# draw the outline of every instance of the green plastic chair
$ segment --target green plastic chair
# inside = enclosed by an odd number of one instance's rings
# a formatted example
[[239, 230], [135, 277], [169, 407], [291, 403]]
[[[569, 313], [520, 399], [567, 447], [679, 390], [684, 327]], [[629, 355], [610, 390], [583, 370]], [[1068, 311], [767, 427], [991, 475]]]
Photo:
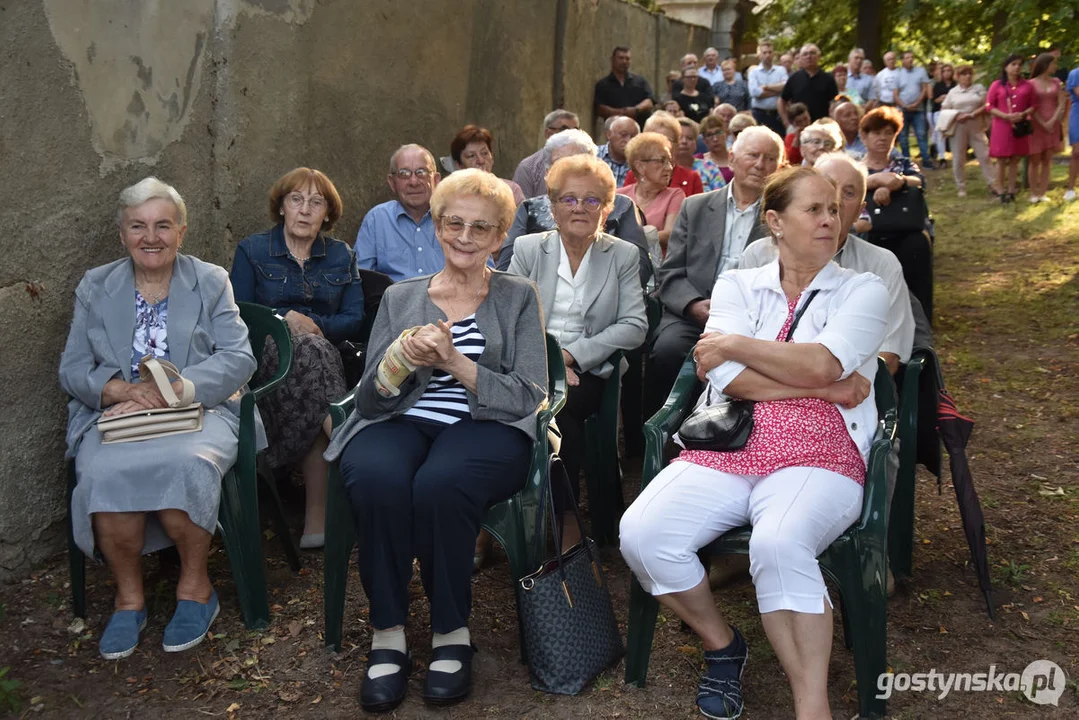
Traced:
[[599, 410], [585, 421], [585, 438], [586, 448], [584, 473], [587, 481], [592, 538], [599, 546], [618, 545], [618, 525], [624, 506], [621, 484], [621, 475], [618, 462], [618, 415], [620, 400], [621, 376], [619, 372], [624, 352], [616, 351], [605, 361], [615, 368], [605, 384]]
[[[886, 491], [888, 458], [896, 432], [895, 388], [886, 366], [879, 360], [875, 381], [876, 402], [881, 421], [872, 445], [867, 469], [861, 517], [819, 557], [823, 574], [839, 586], [845, 642], [854, 655], [861, 717], [883, 717], [887, 703], [876, 698], [878, 676], [886, 671]], [[662, 469], [663, 449], [690, 411], [690, 398], [698, 397], [700, 389], [691, 352], [678, 376], [666, 403], [645, 425], [646, 451], [642, 476], [642, 490]], [[659, 604], [633, 577], [631, 584], [625, 679], [627, 684], [643, 687], [645, 683]], [[730, 531], [700, 551], [706, 554], [748, 554], [751, 527], [745, 526]]]
[[892, 499], [889, 517], [888, 548], [890, 566], [895, 576], [912, 577], [912, 565], [914, 528], [915, 480], [917, 461], [918, 427], [918, 401], [920, 377], [929, 363], [932, 350], [916, 349], [903, 369], [902, 395], [898, 410], [899, 469]]
[[[227, 552], [245, 624], [250, 630], [264, 627], [270, 623], [258, 511], [257, 468], [254, 412], [256, 401], [267, 394], [285, 378], [291, 367], [292, 351], [291, 335], [283, 320], [266, 307], [239, 302], [241, 317], [248, 326], [253, 353], [260, 362], [266, 336], [274, 338], [280, 355], [277, 373], [266, 382], [242, 396], [241, 403], [237, 461], [222, 480], [222, 493], [218, 524]], [[73, 611], [76, 617], [86, 618], [85, 575], [85, 556], [74, 542], [73, 527], [69, 511], [67, 524]], [[298, 554], [292, 541], [280, 502], [271, 480], [267, 485], [273, 501], [274, 521], [293, 570], [299, 570]], [[67, 496], [69, 508], [76, 481], [74, 461], [67, 463], [68, 492]]]
[[[540, 521], [545, 508], [543, 497], [549, 454], [547, 430], [552, 418], [564, 407], [566, 392], [566, 373], [559, 345], [552, 336], [546, 335], [546, 344], [549, 388], [547, 406], [538, 413], [536, 439], [533, 444], [526, 486], [513, 497], [489, 508], [482, 525], [504, 548], [508, 556], [511, 573], [515, 580], [528, 574], [538, 568], [546, 555], [546, 536], [536, 533], [536, 527], [545, 527]], [[339, 463], [334, 462], [329, 473], [324, 556], [324, 645], [340, 652], [349, 557], [356, 540], [353, 514], [339, 469]], [[334, 428], [340, 426], [354, 409], [353, 393], [330, 407]]]

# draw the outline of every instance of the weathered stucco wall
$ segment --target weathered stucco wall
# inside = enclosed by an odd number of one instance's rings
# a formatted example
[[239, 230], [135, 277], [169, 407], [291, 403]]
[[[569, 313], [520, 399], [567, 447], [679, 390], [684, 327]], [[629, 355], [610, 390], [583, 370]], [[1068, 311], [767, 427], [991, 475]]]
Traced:
[[[63, 441], [66, 414], [55, 374], [71, 316], [73, 288], [86, 269], [120, 257], [114, 203], [119, 190], [151, 172], [176, 186], [190, 207], [185, 252], [228, 266], [238, 239], [267, 227], [266, 192], [278, 175], [302, 163], [326, 171], [342, 193], [346, 212], [335, 234], [351, 241], [367, 208], [390, 197], [385, 178], [389, 153], [403, 142], [420, 142], [443, 156], [455, 131], [468, 121], [487, 125], [496, 137], [496, 172], [509, 176], [520, 158], [536, 150], [542, 118], [553, 106], [558, 0], [449, 0], [407, 4], [394, 0], [199, 0], [147, 3], [128, 0], [0, 0], [0, 233], [0, 381], [5, 393], [0, 433], [0, 579], [14, 577], [62, 546], [64, 514]], [[708, 31], [650, 14], [617, 0], [566, 0], [564, 106], [581, 113], [584, 127], [591, 127], [592, 85], [608, 71], [610, 48], [620, 43], [634, 47], [634, 68], [654, 85], [687, 49], [702, 50]]]

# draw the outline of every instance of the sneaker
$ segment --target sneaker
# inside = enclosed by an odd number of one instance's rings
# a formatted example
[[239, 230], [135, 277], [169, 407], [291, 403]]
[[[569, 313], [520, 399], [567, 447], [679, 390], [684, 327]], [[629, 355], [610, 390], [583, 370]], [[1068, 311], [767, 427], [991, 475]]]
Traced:
[[163, 649], [167, 652], [179, 652], [195, 646], [203, 641], [212, 623], [219, 613], [220, 608], [216, 591], [213, 591], [207, 603], [185, 600], [179, 600], [173, 617], [164, 630]]
[[1075, 190], [1067, 190], [1063, 197], [1064, 201], [1070, 202], [1077, 200], [1077, 195]]
[[748, 656], [748, 647], [740, 631], [732, 626], [734, 641], [724, 649], [704, 652], [704, 658], [708, 666], [705, 674], [700, 681], [696, 703], [701, 713], [712, 720], [734, 720], [740, 717], [744, 708], [741, 682]]
[[140, 632], [144, 629], [147, 623], [147, 613], [145, 609], [139, 610], [120, 610], [113, 613], [100, 639], [99, 648], [101, 656], [107, 660], [116, 660], [130, 656], [138, 645]]
[[960, 188], [957, 193], [958, 198], [963, 198], [967, 197], [967, 193], [965, 189], [961, 188]]

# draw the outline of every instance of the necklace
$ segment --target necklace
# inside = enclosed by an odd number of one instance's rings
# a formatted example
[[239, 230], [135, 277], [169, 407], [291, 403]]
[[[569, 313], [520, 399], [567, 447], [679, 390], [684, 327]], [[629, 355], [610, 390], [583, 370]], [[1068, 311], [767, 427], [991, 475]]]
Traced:
[[164, 297], [168, 295], [168, 287], [167, 283], [163, 289], [158, 293], [148, 290], [145, 286], [141, 286], [137, 284], [136, 288], [143, 297], [152, 296], [153, 300], [153, 305], [159, 304]]
[[[473, 297], [467, 298], [463, 301], [456, 297], [450, 297], [451, 287], [445, 279], [441, 281], [438, 289], [442, 290], [446, 295], [444, 300], [451, 310], [459, 310], [462, 302], [467, 306], [475, 303], [487, 287], [487, 279], [489, 270], [485, 267], [483, 271], [483, 280]], [[440, 272], [439, 277], [443, 277]]]

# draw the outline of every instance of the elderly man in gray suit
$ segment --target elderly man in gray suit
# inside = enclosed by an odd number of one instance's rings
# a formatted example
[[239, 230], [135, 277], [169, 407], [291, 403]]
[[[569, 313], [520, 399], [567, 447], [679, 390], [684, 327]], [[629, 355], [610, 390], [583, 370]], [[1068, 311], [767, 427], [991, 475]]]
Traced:
[[719, 274], [736, 267], [746, 244], [768, 234], [760, 216], [760, 198], [765, 183], [784, 160], [783, 140], [769, 128], [759, 126], [749, 128], [739, 134], [730, 152], [730, 163], [734, 176], [731, 183], [719, 190], [689, 197], [682, 205], [668, 244], [668, 254], [656, 274], [664, 315], [652, 344], [647, 372], [646, 415], [650, 416], [662, 405], [687, 354], [697, 341], [708, 318], [712, 289]]

